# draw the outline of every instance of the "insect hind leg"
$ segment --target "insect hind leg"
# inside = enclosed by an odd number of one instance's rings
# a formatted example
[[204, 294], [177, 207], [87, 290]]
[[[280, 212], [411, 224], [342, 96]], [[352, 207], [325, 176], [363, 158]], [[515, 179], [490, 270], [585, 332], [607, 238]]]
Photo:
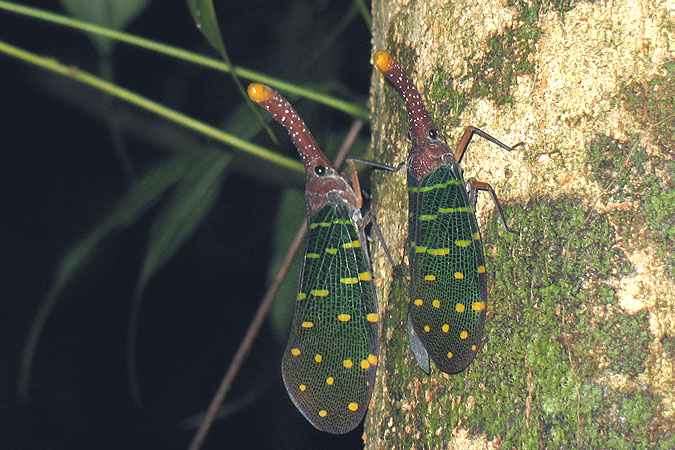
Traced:
[[520, 142], [511, 147], [507, 145], [485, 132], [472, 126], [469, 126], [465, 128], [463, 135], [456, 148], [454, 156], [457, 163], [461, 162], [462, 158], [472, 139], [474, 134], [479, 136], [497, 145], [503, 149], [509, 151], [511, 151], [524, 144], [524, 142]]
[[475, 210], [477, 201], [478, 191], [485, 191], [489, 192], [494, 203], [503, 226], [507, 232], [515, 234], [520, 234], [516, 231], [514, 231], [509, 228], [506, 222], [502, 207], [498, 198], [492, 186], [484, 182], [478, 181], [474, 178], [467, 179], [466, 186], [470, 203]]
[[377, 223], [376, 218], [372, 211], [368, 211], [363, 218], [363, 225], [364, 227], [371, 223], [373, 229], [382, 245], [384, 251], [393, 268], [395, 266], [393, 259], [389, 251], [380, 229]]

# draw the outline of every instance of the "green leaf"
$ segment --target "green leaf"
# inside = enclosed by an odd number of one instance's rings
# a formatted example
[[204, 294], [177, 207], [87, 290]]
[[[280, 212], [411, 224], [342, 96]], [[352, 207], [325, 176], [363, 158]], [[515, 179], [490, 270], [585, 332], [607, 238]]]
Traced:
[[[250, 141], [260, 132], [263, 127], [256, 119], [255, 114], [245, 102], [241, 102], [235, 107], [231, 109], [226, 120], [222, 125], [222, 129], [231, 134]], [[269, 120], [271, 123], [271, 116]]]
[[197, 27], [206, 38], [209, 43], [222, 55], [227, 54], [222, 39], [222, 37], [214, 9], [212, 0], [188, 0], [188, 5], [190, 12]]
[[151, 228], [150, 239], [132, 301], [127, 339], [127, 367], [133, 402], [137, 407], [141, 406], [140, 386], [137, 375], [135, 350], [141, 298], [148, 281], [193, 234], [211, 210], [220, 192], [225, 171], [233, 156], [214, 148], [200, 154], [200, 158], [188, 169]]
[[86, 236], [72, 247], [62, 258], [57, 267], [53, 282], [41, 303], [31, 325], [22, 353], [22, 358], [19, 372], [18, 389], [20, 398], [25, 401], [28, 396], [32, 363], [42, 330], [62, 291], [93, 255], [100, 242], [112, 233], [133, 223], [152, 205], [163, 195], [165, 191], [182, 178], [188, 167], [192, 165], [196, 155], [192, 153], [179, 153], [169, 158], [151, 170], [136, 183], [122, 199], [112, 213], [108, 216]]
[[[70, 15], [84, 21], [118, 30], [122, 30], [146, 8], [151, 0], [60, 0], [63, 7]], [[106, 55], [110, 53], [116, 42], [108, 38], [89, 34], [98, 51]]]
[[[289, 247], [306, 216], [306, 208], [303, 192], [293, 188], [287, 188], [282, 195], [275, 223], [275, 231], [273, 245], [273, 255], [268, 274], [268, 285], [275, 278], [278, 271], [283, 262]], [[287, 273], [277, 293], [270, 312], [270, 323], [275, 335], [283, 339], [287, 338], [293, 317], [304, 248], [304, 242], [299, 248]]]
[[176, 187], [171, 197], [154, 223], [151, 230], [150, 240], [142, 269], [139, 283], [143, 286], [147, 281], [177, 250], [202, 222], [211, 209], [219, 194], [225, 170], [232, 158], [231, 154], [216, 149], [212, 149], [202, 155], [189, 169]]
[[[197, 27], [202, 33], [213, 47], [219, 52], [225, 63], [234, 68], [232, 61], [230, 59], [224, 44], [217, 20], [212, 0], [187, 0], [190, 11]], [[232, 69], [231, 76], [246, 103], [257, 119], [275, 144], [278, 143], [274, 134], [268, 126], [261, 112], [258, 107], [253, 105], [252, 101], [250, 100], [238, 75]]]
[[[115, 30], [122, 30], [146, 8], [150, 0], [60, 0], [63, 7], [69, 15], [88, 23], [105, 27]], [[108, 128], [115, 153], [123, 172], [129, 181], [135, 178], [133, 167], [125, 145], [118, 118], [114, 111], [112, 97], [104, 96], [103, 105], [107, 110], [105, 122]], [[103, 36], [87, 33], [99, 55], [99, 70], [102, 77], [111, 82], [114, 80], [112, 64], [110, 57], [117, 41]]]

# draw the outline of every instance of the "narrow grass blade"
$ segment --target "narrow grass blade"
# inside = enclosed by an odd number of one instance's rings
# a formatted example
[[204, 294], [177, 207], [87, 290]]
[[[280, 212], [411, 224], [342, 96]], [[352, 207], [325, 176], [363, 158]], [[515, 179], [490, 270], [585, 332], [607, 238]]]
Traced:
[[[59, 0], [64, 8], [70, 15], [79, 19], [85, 22], [91, 23], [113, 29], [122, 30], [145, 9], [151, 0]], [[91, 39], [98, 51], [106, 55], [110, 54], [116, 42], [112, 39], [97, 35], [90, 35]]]
[[[209, 42], [219, 53], [226, 64], [233, 67], [224, 43], [222, 37], [215, 12], [212, 0], [188, 0], [188, 6], [198, 29], [199, 29]], [[259, 109], [250, 100], [239, 77], [235, 71], [231, 71], [230, 73], [233, 80], [249, 108], [254, 112], [256, 119], [263, 127], [274, 143], [278, 144], [276, 137], [268, 125]]]

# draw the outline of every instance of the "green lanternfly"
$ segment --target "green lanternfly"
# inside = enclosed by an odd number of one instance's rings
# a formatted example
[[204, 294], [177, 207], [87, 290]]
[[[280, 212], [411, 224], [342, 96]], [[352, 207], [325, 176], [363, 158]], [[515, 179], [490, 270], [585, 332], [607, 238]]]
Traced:
[[270, 112], [276, 121], [286, 128], [294, 143], [306, 168], [306, 193], [308, 229], [294, 320], [288, 344], [282, 359], [282, 375], [287, 390], [293, 402], [310, 423], [322, 431], [339, 434], [349, 432], [360, 423], [366, 412], [373, 388], [378, 357], [379, 319], [364, 228], [372, 216], [361, 217], [361, 198], [355, 171], [352, 171], [354, 189], [336, 170], [320, 150], [305, 124], [288, 102], [275, 91], [264, 85], [253, 83], [248, 88], [249, 97]]
[[[482, 242], [475, 215], [477, 192], [483, 190], [491, 194], [506, 230], [510, 231], [506, 225], [496, 194], [489, 184], [471, 179], [465, 182], [459, 164], [474, 134], [482, 137], [507, 150], [513, 149], [475, 127], [467, 127], [454, 153], [449, 148], [443, 136], [430, 117], [415, 86], [397, 62], [387, 52], [377, 51], [373, 58], [375, 66], [397, 89], [403, 96], [408, 114], [412, 145], [407, 161], [409, 200], [409, 231], [408, 239], [411, 276], [408, 316], [408, 329], [410, 345], [421, 368], [429, 374], [429, 357], [443, 372], [458, 373], [466, 369], [476, 355], [482, 337], [486, 311], [486, 271]], [[374, 163], [376, 167], [393, 170], [397, 168]]]

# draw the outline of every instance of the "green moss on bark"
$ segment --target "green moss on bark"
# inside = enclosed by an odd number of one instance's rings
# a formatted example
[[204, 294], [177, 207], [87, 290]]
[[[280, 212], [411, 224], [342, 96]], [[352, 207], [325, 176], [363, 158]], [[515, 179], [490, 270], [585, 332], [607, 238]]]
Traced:
[[534, 72], [536, 64], [528, 57], [535, 49], [536, 42], [542, 32], [533, 24], [525, 23], [518, 27], [506, 30], [504, 34], [491, 37], [487, 42], [488, 50], [485, 56], [479, 60], [470, 62], [470, 76], [474, 78], [474, 83], [471, 89], [471, 96], [491, 98], [498, 106], [513, 102], [511, 87], [517, 83], [517, 76]]
[[515, 6], [520, 13], [521, 19], [530, 23], [534, 23], [538, 20], [539, 14], [542, 8], [550, 8], [563, 14], [571, 10], [573, 6], [582, 0], [508, 0], [507, 4], [510, 6]]
[[591, 227], [587, 223], [579, 199], [565, 198], [553, 203], [532, 203], [526, 207], [510, 206], [508, 213], [521, 228], [520, 239], [502, 233], [496, 221], [492, 222], [486, 238], [488, 260], [493, 276], [490, 282], [489, 311], [484, 347], [467, 373], [450, 377], [449, 398], [472, 398], [471, 407], [455, 405], [452, 412], [475, 433], [501, 437], [504, 448], [538, 449], [544, 441], [547, 448], [650, 448], [649, 424], [657, 411], [659, 399], [634, 380], [629, 388], [615, 386], [603, 378], [610, 369], [634, 379], [643, 369], [650, 339], [646, 314], [627, 315], [618, 308], [614, 290], [606, 281], [618, 272], [625, 273], [630, 267], [613, 246], [613, 231], [605, 218], [598, 218]]
[[645, 129], [652, 127], [656, 144], [662, 147], [665, 154], [671, 159], [675, 157], [675, 61], [667, 61], [663, 67], [663, 76], [657, 77], [646, 83], [640, 83], [624, 84], [621, 88], [621, 92], [618, 99], [624, 102], [625, 107], [642, 123]]
[[[665, 263], [670, 276], [675, 277], [675, 225], [672, 219], [675, 215], [675, 192], [672, 178], [675, 173], [675, 161], [665, 160], [658, 155], [649, 155], [641, 145], [638, 136], [631, 136], [630, 140], [625, 142], [617, 141], [605, 136], [601, 136], [592, 142], [588, 150], [589, 163], [596, 180], [606, 191], [607, 200], [619, 206], [607, 212], [622, 235], [649, 240], [657, 246], [658, 253]], [[670, 139], [657, 133], [655, 139]]]
[[535, 50], [541, 31], [537, 24], [540, 12], [544, 8], [552, 9], [563, 14], [571, 10], [574, 4], [579, 2], [574, 0], [552, 0], [548, 1], [534, 0], [509, 0], [508, 5], [516, 8], [519, 13], [514, 27], [506, 29], [504, 33], [491, 37], [487, 42], [487, 53], [479, 59], [471, 61], [470, 76], [474, 78], [474, 83], [471, 89], [471, 96], [477, 96], [490, 97], [498, 106], [513, 102], [511, 91], [512, 86], [516, 84], [518, 76], [535, 72], [536, 65], [531, 55]]
[[[658, 245], [659, 256], [665, 261], [669, 275], [675, 278], [675, 220], [675, 189], [673, 178], [675, 171], [675, 62], [669, 61], [663, 66], [663, 75], [655, 78], [648, 82], [623, 85], [618, 100], [623, 102], [624, 106], [642, 125], [644, 131], [648, 132], [659, 153], [648, 155], [644, 148], [637, 146], [638, 136], [632, 136], [630, 143], [636, 147], [631, 155], [630, 168], [623, 171], [619, 185], [628, 187], [626, 199], [639, 204], [640, 215], [625, 214], [624, 218], [632, 223], [634, 228], [640, 227], [647, 228], [646, 236]], [[607, 138], [600, 138], [591, 149], [592, 160], [605, 169], [618, 170], [616, 160], [625, 161], [628, 157], [625, 143], [613, 142]], [[604, 155], [596, 155], [599, 148]], [[606, 156], [606, 161], [600, 161], [601, 156]]]
[[458, 127], [460, 124], [460, 117], [467, 104], [467, 100], [466, 95], [462, 92], [453, 88], [453, 81], [445, 71], [440, 70], [435, 73], [430, 95], [430, 99], [435, 108], [436, 115], [444, 118], [447, 126]]
[[[409, 349], [404, 326], [408, 293], [404, 267], [397, 270], [385, 322], [385, 334], [388, 346], [385, 389], [388, 402], [394, 405], [385, 421], [400, 425], [382, 433], [379, 444], [384, 445], [389, 440], [413, 436], [427, 448], [440, 448], [447, 444], [455, 427], [468, 425], [470, 433], [490, 439], [499, 436], [504, 448], [539, 449], [544, 442], [547, 449], [587, 448], [624, 449], [651, 449], [656, 440], [650, 425], [658, 413], [660, 399], [639, 382], [651, 340], [646, 313], [626, 314], [618, 305], [612, 280], [630, 272], [630, 266], [614, 243], [614, 229], [603, 215], [588, 222], [579, 198], [563, 198], [555, 202], [537, 201], [525, 206], [509, 205], [506, 213], [521, 233], [518, 237], [504, 233], [497, 220], [491, 220], [485, 238], [489, 278], [489, 310], [483, 347], [467, 372], [451, 376], [441, 373], [432, 365], [432, 376], [428, 377], [418, 368]], [[621, 384], [612, 380], [608, 373], [620, 374]]]

